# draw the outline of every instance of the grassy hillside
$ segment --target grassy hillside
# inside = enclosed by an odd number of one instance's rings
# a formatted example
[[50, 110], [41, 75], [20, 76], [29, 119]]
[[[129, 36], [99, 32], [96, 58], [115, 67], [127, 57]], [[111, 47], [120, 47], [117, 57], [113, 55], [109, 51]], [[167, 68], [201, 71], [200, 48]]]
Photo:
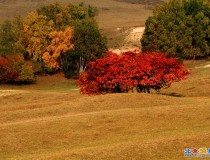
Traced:
[[[192, 69], [188, 79], [179, 83], [173, 84], [170, 88], [162, 90], [160, 94], [153, 92], [150, 94], [139, 94], [135, 93], [121, 94], [113, 94], [94, 96], [81, 95], [76, 84], [75, 80], [67, 80], [60, 74], [49, 76], [40, 76], [37, 80], [37, 84], [16, 86], [10, 85], [0, 85], [0, 160], [77, 160], [169, 160], [182, 160], [186, 159], [183, 153], [186, 148], [191, 148], [210, 147], [210, 61], [185, 61], [186, 67]], [[145, 0], [80, 0], [71, 0], [71, 2], [77, 3], [83, 1], [99, 8], [99, 14], [97, 18], [101, 29], [109, 36], [112, 46], [120, 45], [122, 37], [129, 33], [125, 31], [130, 27], [143, 26], [146, 19], [152, 12], [145, 7]], [[4, 20], [10, 18], [16, 13], [24, 15], [28, 12], [45, 4], [53, 2], [55, 0], [0, 0], [0, 24]], [[59, 2], [67, 2], [67, 0], [60, 0]], [[121, 27], [121, 31], [116, 29]], [[151, 3], [156, 1], [150, 0]], [[194, 158], [186, 158], [190, 160]]]
[[[89, 4], [98, 8], [99, 13], [96, 19], [100, 27], [104, 34], [108, 36], [109, 42], [109, 47], [119, 47], [122, 43], [124, 38], [128, 33], [124, 32], [131, 27], [140, 26], [144, 26], [146, 20], [148, 16], [152, 14], [152, 10], [145, 8], [145, 4], [136, 4], [124, 2], [113, 0], [0, 0], [0, 25], [4, 20], [11, 19], [14, 15], [19, 14], [24, 17], [27, 13], [36, 9], [44, 5], [56, 2], [65, 3], [70, 2], [75, 3], [79, 3], [84, 2], [85, 4]], [[117, 28], [122, 28], [122, 30], [118, 32]]]
[[[64, 80], [59, 76], [52, 79], [45, 77], [46, 81], [37, 86], [21, 86], [22, 90], [0, 91], [0, 159], [24, 159], [28, 160], [33, 159], [64, 159], [77, 160], [81, 159], [100, 160], [127, 160], [131, 159], [142, 160], [180, 160], [184, 159], [184, 149], [188, 147], [192, 148], [209, 147], [210, 141], [210, 115], [209, 111], [210, 107], [210, 70], [207, 66], [210, 65], [210, 61], [201, 61], [193, 62], [189, 61], [185, 64], [192, 69], [192, 73], [186, 81], [174, 84], [171, 88], [162, 91], [159, 95], [154, 93], [150, 94], [113, 94], [97, 96], [87, 96], [81, 95], [78, 91], [66, 89], [66, 85], [75, 90], [74, 85], [72, 81]], [[1, 86], [3, 89], [8, 88], [8, 86]], [[44, 89], [47, 85], [49, 89]], [[14, 87], [12, 89], [19, 89]]]

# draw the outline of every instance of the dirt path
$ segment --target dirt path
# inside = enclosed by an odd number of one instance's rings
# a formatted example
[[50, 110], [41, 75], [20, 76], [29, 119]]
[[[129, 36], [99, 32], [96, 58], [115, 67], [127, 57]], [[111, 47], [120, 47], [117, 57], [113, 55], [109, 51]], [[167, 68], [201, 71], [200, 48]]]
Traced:
[[[110, 48], [109, 50], [119, 55], [124, 52], [130, 51], [134, 51], [141, 52], [141, 48], [140, 41], [143, 35], [143, 33], [145, 29], [145, 27], [133, 27], [128, 30], [124, 31], [127, 36], [124, 37], [124, 45], [122, 47], [114, 48]], [[121, 31], [121, 28], [117, 28], [117, 30]]]
[[59, 120], [64, 118], [75, 117], [89, 115], [93, 115], [107, 113], [119, 112], [127, 110], [132, 110], [129, 108], [125, 108], [121, 109], [107, 110], [102, 111], [98, 111], [88, 112], [81, 113], [71, 114], [73, 113], [63, 115], [55, 116], [49, 116], [40, 118], [36, 118], [25, 120], [23, 120], [12, 122], [1, 123], [0, 126], [1, 127], [12, 125], [16, 125], [26, 123], [41, 122], [52, 121]]
[[12, 95], [22, 93], [26, 93], [29, 91], [23, 90], [0, 90], [0, 98], [1, 96], [5, 96]]

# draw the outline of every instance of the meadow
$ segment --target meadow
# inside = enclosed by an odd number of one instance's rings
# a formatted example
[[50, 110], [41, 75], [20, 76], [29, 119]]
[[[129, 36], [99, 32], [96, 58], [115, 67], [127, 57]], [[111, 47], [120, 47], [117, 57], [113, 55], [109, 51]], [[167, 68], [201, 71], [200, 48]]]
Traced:
[[[185, 61], [186, 68], [191, 69], [191, 73], [186, 80], [173, 84], [170, 88], [164, 89], [158, 94], [154, 92], [150, 94], [140, 93], [114, 94], [110, 94], [94, 96], [81, 95], [75, 79], [66, 80], [62, 74], [57, 74], [52, 76], [44, 75], [37, 78], [37, 83], [30, 85], [0, 85], [0, 160], [63, 160], [153, 160], [173, 160], [196, 159], [183, 157], [185, 148], [193, 148], [210, 147], [210, 66], [210, 61], [206, 60], [200, 60], [198, 61]], [[143, 26], [147, 17], [153, 12], [146, 9], [144, 4], [138, 3], [131, 3], [109, 0], [82, 0], [85, 2], [98, 7], [100, 11], [97, 20], [101, 29], [108, 34], [111, 41], [111, 46], [118, 46], [113, 38], [119, 38], [126, 33], [122, 33], [116, 30], [117, 27], [125, 28]], [[46, 3], [53, 2], [50, 0], [27, 0], [12, 0], [8, 1], [4, 0], [0, 0], [0, 22], [8, 18], [11, 18], [14, 13], [18, 12], [23, 15], [28, 11]], [[72, 2], [77, 2], [80, 0], [72, 0]]]
[[209, 61], [187, 61], [185, 65], [193, 70], [187, 80], [173, 84], [171, 88], [162, 90], [160, 94], [154, 92], [150, 94], [139, 93], [117, 94], [111, 94], [95, 96], [86, 96], [80, 94], [78, 88], [73, 80], [66, 80], [60, 75], [38, 77], [38, 83], [33, 85], [19, 86], [9, 86], [5, 85], [1, 86], [0, 97], [0, 159], [71, 159], [99, 159], [119, 159], [126, 160], [130, 159], [143, 160], [178, 160], [185, 159], [184, 154], [185, 148], [192, 148], [209, 147], [210, 141], [210, 115], [209, 111], [210, 103], [210, 68], [207, 67], [210, 63]]

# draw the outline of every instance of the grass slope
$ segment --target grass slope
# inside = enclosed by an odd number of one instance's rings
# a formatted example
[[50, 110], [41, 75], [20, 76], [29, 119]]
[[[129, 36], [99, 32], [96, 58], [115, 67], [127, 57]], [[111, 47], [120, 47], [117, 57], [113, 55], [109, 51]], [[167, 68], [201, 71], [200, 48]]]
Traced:
[[20, 93], [17, 95], [1, 97], [0, 120], [0, 137], [1, 142], [0, 151], [0, 157], [3, 159], [82, 159], [172, 159], [183, 159], [183, 150], [188, 147], [197, 147], [208, 146], [210, 143], [210, 118], [209, 109], [210, 99], [206, 98], [178, 98], [158, 95], [136, 94], [120, 94], [91, 97], [82, 96], [77, 93], [72, 92], [68, 93], [34, 92], [29, 93]]
[[[109, 47], [117, 47], [121, 46], [123, 41], [124, 37], [128, 35], [128, 33], [123, 33], [130, 27], [140, 26], [144, 26], [146, 19], [152, 14], [152, 10], [146, 9], [144, 4], [135, 4], [124, 2], [120, 2], [113, 0], [7, 0], [0, 0], [0, 24], [2, 24], [4, 20], [12, 19], [16, 14], [22, 15], [24, 17], [27, 13], [36, 9], [44, 5], [56, 2], [65, 3], [70, 2], [78, 4], [79, 3], [84, 2], [85, 4], [89, 4], [98, 8], [99, 13], [96, 19], [98, 23], [100, 28], [103, 32], [108, 38], [109, 42]], [[120, 32], [116, 28], [123, 28]]]
[[[105, 159], [122, 160], [180, 160], [185, 159], [183, 153], [184, 149], [188, 147], [192, 148], [209, 147], [210, 141], [210, 105], [209, 78], [210, 68], [202, 68], [210, 62], [199, 61], [201, 62], [187, 62], [187, 66], [192, 68], [193, 72], [186, 81], [173, 85], [172, 88], [162, 91], [166, 95], [129, 93], [127, 94], [114, 94], [95, 96], [86, 96], [82, 95], [77, 91], [71, 91], [61, 90], [59, 92], [53, 91], [44, 91], [34, 88], [26, 87], [21, 90], [0, 92], [0, 159], [27, 159], [25, 160], [50, 159], [54, 160], [61, 159], [80, 160], [84, 159], [97, 160]], [[181, 95], [181, 97], [167, 96], [173, 93]], [[203, 92], [199, 89], [203, 87]], [[194, 87], [192, 90], [188, 89]]]
[[0, 1], [0, 24], [5, 20], [10, 19], [16, 14], [20, 14], [24, 16], [29, 12], [34, 10], [44, 5], [56, 2], [65, 3], [69, 2], [78, 4], [79, 3], [84, 2], [85, 4], [89, 4], [98, 8], [99, 12], [99, 16], [97, 18], [100, 28], [105, 29], [115, 29], [118, 27], [126, 27], [144, 25], [145, 21], [149, 15], [151, 15], [152, 11], [150, 10], [145, 9], [145, 5], [143, 4], [135, 4], [123, 2], [119, 2], [114, 0], [105, 0], [107, 1], [101, 0], [94, 1], [92, 0], [29, 0], [13, 0], [5, 1], [7, 0], [4, 0]]
[[[113, 94], [97, 96], [85, 96], [76, 91], [77, 87], [73, 80], [66, 80], [59, 75], [38, 77], [38, 84], [22, 86], [16, 86], [0, 85], [0, 159], [28, 160], [47, 159], [55, 160], [60, 159], [81, 160], [85, 159], [96, 160], [163, 160], [185, 160], [183, 150], [188, 147], [192, 148], [209, 147], [210, 141], [210, 115], [209, 111], [210, 107], [210, 68], [203, 68], [203, 66], [210, 64], [209, 61], [200, 61], [192, 62], [188, 61], [186, 64], [188, 68], [192, 68], [192, 73], [187, 80], [182, 82], [173, 84], [169, 89], [163, 90], [160, 96], [154, 93], [150, 94]], [[99, 8], [99, 15], [97, 18], [101, 29], [108, 35], [113, 46], [125, 33], [118, 33], [117, 27], [124, 28], [143, 25], [148, 15], [151, 15], [151, 11], [146, 9], [144, 4], [136, 4], [128, 3], [124, 0], [121, 2], [113, 0], [71, 0], [75, 3], [83, 1]], [[13, 16], [13, 14], [18, 12], [23, 15], [32, 10], [39, 7], [44, 4], [53, 2], [55, 0], [0, 0], [0, 24], [4, 20]], [[60, 0], [60, 2], [67, 2], [67, 0]], [[1, 89], [11, 89], [6, 91]]]

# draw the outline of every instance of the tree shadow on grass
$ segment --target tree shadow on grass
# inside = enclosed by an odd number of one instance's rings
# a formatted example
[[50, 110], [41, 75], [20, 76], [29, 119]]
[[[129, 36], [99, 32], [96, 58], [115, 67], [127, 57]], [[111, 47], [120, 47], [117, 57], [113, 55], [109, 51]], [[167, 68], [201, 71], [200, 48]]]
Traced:
[[170, 93], [159, 93], [159, 94], [168, 96], [177, 97], [186, 97], [184, 95], [177, 93], [174, 92]]

